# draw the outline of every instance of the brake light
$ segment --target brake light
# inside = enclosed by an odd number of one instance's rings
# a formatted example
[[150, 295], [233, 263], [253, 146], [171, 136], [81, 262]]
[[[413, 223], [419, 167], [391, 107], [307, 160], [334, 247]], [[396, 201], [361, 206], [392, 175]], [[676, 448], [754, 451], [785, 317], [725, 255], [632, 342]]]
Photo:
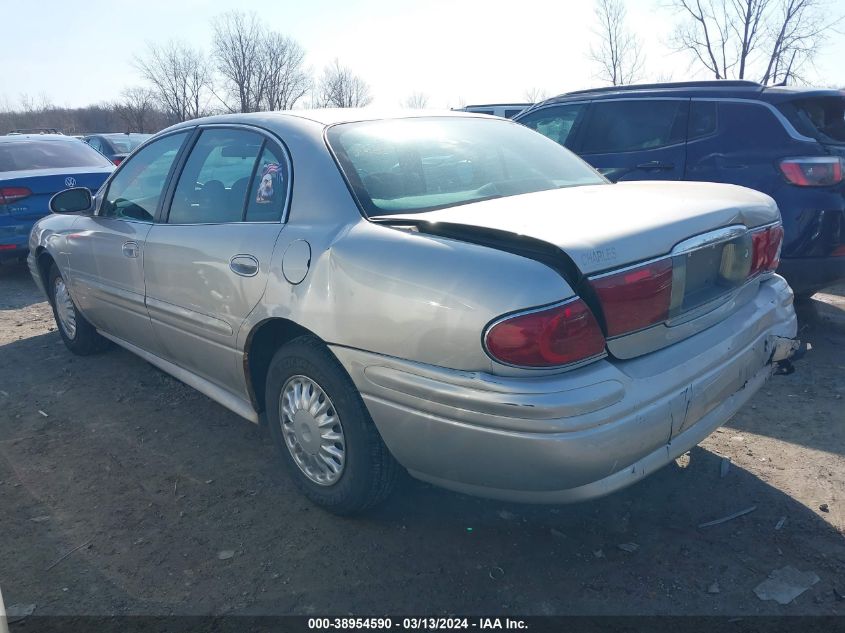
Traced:
[[671, 301], [672, 287], [672, 259], [664, 259], [631, 269], [592, 280], [591, 284], [599, 299], [604, 313], [608, 336], [613, 337], [639, 330], [664, 321], [668, 318]]
[[32, 195], [32, 191], [25, 187], [2, 187], [0, 190], [0, 204], [10, 204], [17, 201]]
[[124, 159], [119, 157], [113, 159], [113, 163], [117, 166], [119, 166], [123, 160]]
[[597, 321], [588, 307], [579, 297], [563, 304], [537, 311], [518, 314], [500, 320], [487, 330], [484, 340], [487, 351], [497, 361], [510, 365], [539, 368], [563, 366], [599, 356], [604, 352], [605, 340]]
[[845, 161], [838, 157], [807, 157], [787, 159], [780, 162], [779, 167], [785, 178], [792, 184], [800, 186], [829, 186], [841, 183], [845, 172]]
[[774, 271], [778, 267], [783, 239], [784, 234], [783, 227], [779, 224], [773, 226], [752, 232], [752, 263], [749, 275], [750, 277], [762, 272]]

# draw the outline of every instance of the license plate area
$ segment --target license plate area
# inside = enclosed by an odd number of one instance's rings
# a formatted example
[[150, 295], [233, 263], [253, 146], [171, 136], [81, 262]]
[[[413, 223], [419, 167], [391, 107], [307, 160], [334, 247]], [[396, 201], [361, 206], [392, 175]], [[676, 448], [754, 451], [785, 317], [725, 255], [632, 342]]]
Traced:
[[696, 317], [703, 308], [711, 309], [728, 300], [734, 291], [745, 284], [751, 269], [752, 259], [752, 241], [750, 233], [743, 227], [730, 227], [713, 234], [709, 239], [696, 238], [688, 245], [682, 244], [673, 251], [673, 284], [669, 315], [670, 321], [683, 322]]

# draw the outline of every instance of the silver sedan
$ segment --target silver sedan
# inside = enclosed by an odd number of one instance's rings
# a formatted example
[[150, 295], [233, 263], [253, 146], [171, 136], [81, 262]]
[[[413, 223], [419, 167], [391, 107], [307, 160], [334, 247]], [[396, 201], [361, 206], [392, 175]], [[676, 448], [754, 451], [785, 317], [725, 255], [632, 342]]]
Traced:
[[555, 503], [595, 498], [636, 482], [694, 446], [734, 414], [798, 348], [791, 290], [776, 271], [783, 233], [778, 210], [770, 197], [740, 187], [699, 183], [644, 182], [611, 184], [569, 151], [528, 128], [501, 119], [463, 113], [382, 115], [369, 111], [309, 111], [212, 117], [178, 124], [151, 138], [119, 167], [94, 197], [87, 189], [71, 189], [54, 196], [51, 216], [37, 222], [30, 236], [29, 269], [52, 303], [60, 334], [71, 352], [91, 355], [116, 342], [252, 422], [268, 424], [284, 464], [302, 493], [335, 513], [359, 512], [387, 497], [401, 467], [418, 478], [461, 492], [508, 500]]

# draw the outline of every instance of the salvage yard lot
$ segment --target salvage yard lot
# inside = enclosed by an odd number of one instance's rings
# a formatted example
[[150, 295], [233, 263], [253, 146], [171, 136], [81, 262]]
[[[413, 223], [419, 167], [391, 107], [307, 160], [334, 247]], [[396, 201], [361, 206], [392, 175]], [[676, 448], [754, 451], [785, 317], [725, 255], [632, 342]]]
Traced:
[[[21, 265], [0, 266], [0, 584], [7, 605], [35, 604], [35, 614], [324, 614], [447, 613], [494, 614], [845, 614], [845, 301], [840, 294], [820, 295], [799, 310], [800, 337], [814, 347], [791, 376], [776, 377], [726, 426], [692, 451], [685, 467], [672, 465], [628, 490], [600, 500], [573, 506], [523, 506], [463, 497], [406, 478], [389, 502], [362, 518], [340, 519], [317, 509], [299, 495], [277, 466], [273, 447], [267, 434], [122, 349], [87, 358], [73, 357], [62, 344], [48, 306]], [[753, 590], [771, 571], [788, 565], [817, 574], [820, 581], [787, 606], [758, 599]], [[712, 527], [696, 526], [754, 506], [754, 512]], [[721, 478], [722, 455], [733, 463]]]

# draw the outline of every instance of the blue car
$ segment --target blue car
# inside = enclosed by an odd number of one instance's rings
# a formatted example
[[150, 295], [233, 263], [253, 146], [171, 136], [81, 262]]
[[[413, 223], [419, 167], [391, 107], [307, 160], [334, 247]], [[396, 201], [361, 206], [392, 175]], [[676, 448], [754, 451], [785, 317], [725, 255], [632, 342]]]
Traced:
[[114, 169], [114, 165], [104, 156], [77, 138], [54, 134], [14, 134], [0, 137], [0, 261], [11, 259], [24, 259], [27, 253], [29, 233], [35, 221], [49, 213], [48, 202], [55, 193], [70, 187], [86, 187], [95, 193]]
[[806, 296], [845, 279], [845, 91], [826, 89], [767, 87], [748, 81], [708, 81], [604, 88], [570, 93], [544, 101], [517, 115], [514, 120], [538, 131], [575, 152], [612, 180], [683, 180], [728, 183], [752, 188], [774, 197], [781, 212], [785, 234], [779, 270], [797, 294]]

